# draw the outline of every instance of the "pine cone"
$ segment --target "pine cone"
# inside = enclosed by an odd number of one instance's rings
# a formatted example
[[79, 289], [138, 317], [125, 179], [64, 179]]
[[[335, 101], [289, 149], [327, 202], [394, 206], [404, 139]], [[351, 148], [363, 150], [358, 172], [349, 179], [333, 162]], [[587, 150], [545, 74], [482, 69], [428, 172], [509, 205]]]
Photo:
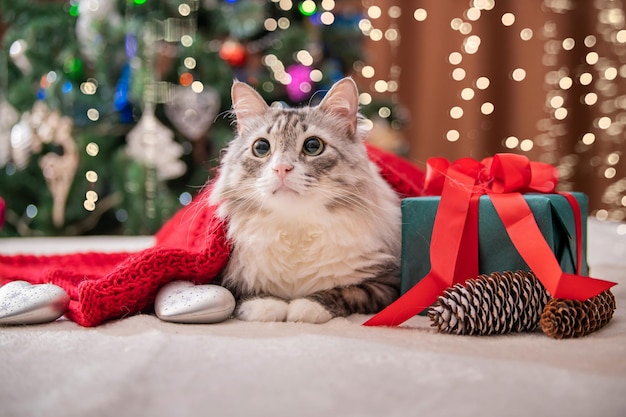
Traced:
[[584, 301], [565, 299], [551, 299], [546, 305], [541, 316], [540, 325], [543, 331], [547, 336], [559, 339], [581, 337], [589, 334], [600, 329], [610, 321], [613, 315], [616, 305], [615, 298], [611, 291], [607, 290], [594, 297]]
[[543, 286], [531, 271], [507, 271], [502, 273], [496, 272], [489, 275], [482, 275], [475, 279], [466, 280], [465, 285], [457, 284], [444, 291], [443, 295], [439, 296], [437, 301], [429, 310], [428, 315], [431, 320], [431, 327], [437, 327], [438, 332], [462, 335], [487, 335], [534, 330], [538, 326], [541, 313], [549, 299], [549, 295]]

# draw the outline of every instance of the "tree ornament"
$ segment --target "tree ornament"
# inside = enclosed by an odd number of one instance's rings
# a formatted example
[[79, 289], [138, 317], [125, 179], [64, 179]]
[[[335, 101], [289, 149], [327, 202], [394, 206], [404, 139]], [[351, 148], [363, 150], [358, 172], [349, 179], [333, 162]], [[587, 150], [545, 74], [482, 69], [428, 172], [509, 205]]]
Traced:
[[582, 337], [598, 330], [605, 326], [611, 319], [616, 307], [615, 297], [609, 289], [601, 293], [596, 296], [584, 301], [565, 299], [551, 299], [544, 308], [540, 321], [540, 325], [543, 331], [547, 336], [558, 339]]
[[15, 325], [34, 324], [50, 322], [55, 320], [64, 314], [69, 304], [70, 299], [67, 293], [59, 286], [52, 284], [42, 284], [32, 285], [25, 281], [13, 281], [0, 287], [0, 325]]
[[22, 39], [18, 39], [11, 44], [9, 51], [10, 56], [12, 61], [19, 70], [24, 74], [29, 74], [32, 70], [32, 65], [29, 58], [27, 57], [26, 52], [28, 48], [28, 45], [26, 41]]
[[205, 86], [202, 92], [196, 93], [190, 87], [176, 86], [172, 88], [172, 95], [171, 100], [164, 104], [165, 114], [175, 127], [189, 140], [196, 141], [204, 137], [211, 126], [220, 108], [220, 99], [218, 93], [213, 89]]
[[154, 114], [154, 107], [151, 105], [147, 105], [138, 123], [127, 135], [127, 153], [136, 160], [146, 165], [146, 166], [155, 168], [158, 178], [162, 180], [167, 180], [179, 177], [185, 173], [186, 169], [186, 165], [179, 159], [183, 153], [183, 149], [181, 145], [174, 141], [174, 133], [159, 121]]
[[24, 169], [28, 164], [35, 147], [37, 146], [33, 139], [33, 132], [29, 123], [30, 114], [27, 112], [23, 113], [19, 123], [15, 124], [11, 130], [10, 136], [11, 150], [11, 159], [18, 170]]
[[19, 114], [11, 105], [8, 101], [2, 100], [0, 103], [0, 167], [4, 166], [11, 160], [11, 132], [12, 128], [19, 120]]
[[[57, 112], [51, 112], [48, 117], [49, 123], [48, 129], [54, 129], [50, 143], [62, 146], [62, 154], [50, 152], [42, 156], [38, 162], [53, 199], [52, 215], [53, 225], [57, 228], [61, 228], [65, 222], [65, 209], [68, 195], [79, 163], [79, 154], [74, 140], [71, 135], [73, 126], [73, 122], [71, 118], [67, 117], [61, 117]], [[53, 120], [55, 124], [49, 122]], [[45, 125], [43, 122], [40, 127]]]
[[230, 65], [233, 67], [238, 67], [242, 66], [245, 62], [247, 56], [245, 47], [241, 43], [234, 40], [227, 40], [223, 42], [219, 51], [219, 56]]
[[457, 284], [447, 289], [429, 309], [428, 315], [431, 320], [431, 326], [436, 327], [439, 332], [460, 335], [483, 335], [500, 334], [533, 330], [538, 326], [541, 313], [549, 299], [549, 295], [543, 286], [532, 272], [522, 271], [507, 271], [502, 273], [496, 272], [489, 275], [481, 275], [477, 278], [466, 280], [465, 285]]
[[288, 67], [286, 71], [290, 77], [290, 81], [286, 87], [287, 94], [290, 100], [294, 102], [301, 102], [310, 96], [313, 87], [310, 76], [311, 68], [301, 64], [295, 64]]
[[11, 158], [18, 169], [23, 169], [28, 165], [31, 155], [41, 152], [43, 143], [58, 145], [62, 148], [62, 153], [49, 152], [40, 158], [39, 165], [53, 198], [52, 220], [55, 227], [59, 228], [63, 227], [65, 216], [65, 207], [70, 188], [79, 163], [79, 157], [75, 142], [71, 135], [73, 126], [72, 118], [61, 116], [59, 112], [50, 110], [44, 102], [36, 100], [31, 111], [23, 113], [20, 122], [11, 128]]
[[115, 0], [79, 0], [78, 5], [78, 15], [75, 28], [76, 36], [80, 46], [81, 55], [85, 57], [91, 64], [95, 63], [98, 55], [102, 53], [102, 44], [105, 40], [99, 30], [106, 24], [113, 28], [118, 28], [122, 26], [123, 22], [121, 15], [117, 11]]

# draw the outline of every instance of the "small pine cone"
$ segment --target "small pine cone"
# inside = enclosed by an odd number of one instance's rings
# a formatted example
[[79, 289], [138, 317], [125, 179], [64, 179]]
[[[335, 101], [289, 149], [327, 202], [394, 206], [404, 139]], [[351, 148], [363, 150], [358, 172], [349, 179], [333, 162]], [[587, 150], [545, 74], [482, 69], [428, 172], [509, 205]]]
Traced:
[[489, 275], [482, 275], [475, 279], [466, 280], [465, 285], [457, 284], [447, 289], [429, 309], [428, 315], [431, 320], [431, 327], [436, 327], [439, 332], [461, 335], [487, 335], [534, 330], [538, 326], [541, 313], [549, 299], [549, 295], [543, 286], [532, 272], [522, 271], [507, 271], [502, 273], [496, 272]]
[[546, 305], [540, 320], [540, 325], [543, 331], [547, 336], [559, 339], [582, 337], [600, 329], [610, 321], [613, 315], [616, 305], [615, 298], [611, 291], [607, 290], [594, 297], [584, 301], [565, 299], [551, 299]]

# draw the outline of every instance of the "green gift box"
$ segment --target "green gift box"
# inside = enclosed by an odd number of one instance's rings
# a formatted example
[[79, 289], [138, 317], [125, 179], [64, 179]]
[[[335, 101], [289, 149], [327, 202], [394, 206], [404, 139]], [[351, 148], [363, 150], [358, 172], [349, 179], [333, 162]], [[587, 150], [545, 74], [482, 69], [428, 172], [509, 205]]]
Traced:
[[[402, 216], [401, 288], [402, 295], [427, 275], [430, 270], [430, 245], [435, 218], [441, 197], [416, 197], [404, 199], [401, 204]], [[565, 197], [558, 194], [524, 194], [524, 198], [531, 210], [538, 226], [564, 272], [576, 273], [577, 243], [575, 219], [573, 210]], [[501, 272], [509, 270], [526, 270], [530, 269], [518, 253], [508, 235], [505, 228], [488, 196], [484, 195], [479, 198], [478, 207], [478, 232], [479, 274], [489, 274], [497, 271]], [[580, 271], [581, 275], [588, 275], [588, 266], [586, 260], [586, 229], [588, 205], [587, 197], [581, 193], [572, 193], [580, 205], [582, 220], [582, 266]]]

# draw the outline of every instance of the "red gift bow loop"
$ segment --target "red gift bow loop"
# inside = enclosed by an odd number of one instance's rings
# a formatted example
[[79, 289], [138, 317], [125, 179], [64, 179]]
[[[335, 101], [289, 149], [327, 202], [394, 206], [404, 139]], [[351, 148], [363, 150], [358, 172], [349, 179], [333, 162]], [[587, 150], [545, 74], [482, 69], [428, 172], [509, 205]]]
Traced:
[[486, 158], [482, 162], [493, 181], [490, 187], [490, 191], [496, 193], [525, 192], [551, 193], [555, 192], [558, 181], [558, 170], [550, 164], [530, 161], [528, 158], [522, 155], [500, 153], [491, 158]]
[[424, 187], [424, 195], [441, 195], [448, 170], [452, 166], [472, 177], [477, 179], [478, 192], [485, 192], [489, 191], [497, 193], [522, 192], [530, 192], [551, 193], [555, 192], [558, 179], [558, 172], [556, 168], [546, 163], [532, 162], [522, 155], [501, 153], [479, 162], [471, 158], [463, 158], [451, 163], [446, 159], [438, 157], [429, 159], [427, 163]]
[[[480, 163], [468, 157], [451, 163], [441, 157], [428, 160], [425, 187], [427, 194], [441, 194], [441, 199], [434, 224], [431, 242], [431, 270], [424, 278], [397, 300], [363, 324], [370, 326], [382, 325], [394, 326], [402, 323], [431, 305], [446, 288], [478, 275], [478, 251], [477, 202], [479, 194], [488, 193], [516, 249], [553, 297], [585, 300], [615, 285], [611, 282], [564, 273], [540, 231], [528, 206], [520, 192], [532, 191], [545, 193], [554, 192], [558, 177], [556, 169], [547, 164], [531, 162], [524, 156], [509, 154], [498, 154]], [[575, 215], [581, 214], [577, 203], [572, 197], [567, 197], [573, 207]], [[577, 259], [579, 269], [582, 258], [579, 248]], [[577, 248], [582, 247], [579, 233]], [[577, 233], [581, 229], [577, 224]]]
[[499, 154], [491, 158], [487, 158], [482, 162], [485, 167], [485, 172], [490, 180], [488, 188], [493, 192], [498, 193], [507, 193], [517, 191], [526, 190], [531, 183], [532, 174], [531, 171], [531, 165], [528, 159], [524, 156], [512, 154]]
[[464, 174], [472, 179], [480, 177], [484, 167], [481, 163], [471, 158], [464, 158], [457, 160], [452, 164], [444, 158], [430, 158], [427, 163], [426, 173], [424, 187], [424, 194], [436, 196], [442, 194], [445, 182], [451, 180], [459, 186], [472, 188], [469, 180], [452, 180], [450, 176], [451, 169]]
[[427, 161], [424, 185], [424, 195], [440, 195], [446, 178], [445, 175], [451, 163], [446, 158], [431, 158]]

